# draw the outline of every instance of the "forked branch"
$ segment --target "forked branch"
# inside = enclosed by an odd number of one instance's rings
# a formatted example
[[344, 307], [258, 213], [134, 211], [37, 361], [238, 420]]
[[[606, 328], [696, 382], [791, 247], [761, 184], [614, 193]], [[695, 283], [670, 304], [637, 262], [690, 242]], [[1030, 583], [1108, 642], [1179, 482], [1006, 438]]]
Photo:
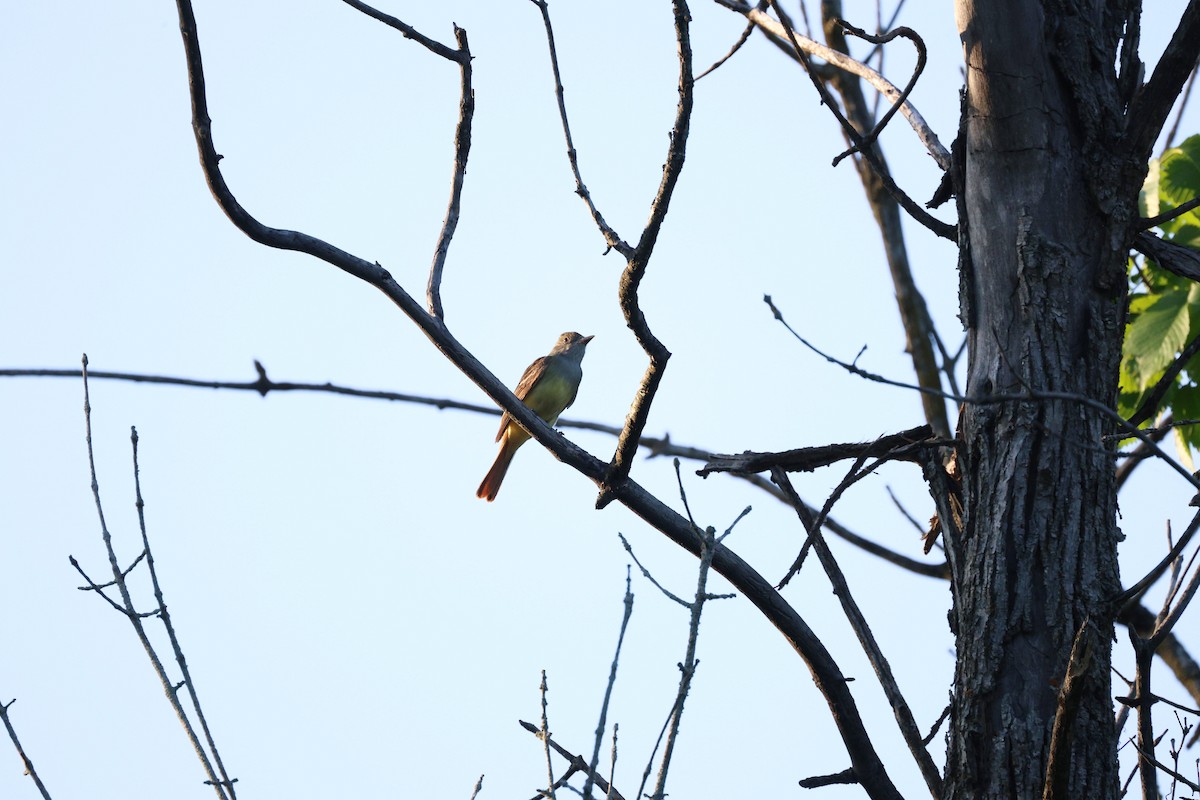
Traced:
[[[191, 92], [194, 130], [204, 175], [219, 205], [235, 225], [254, 240], [267, 246], [308, 253], [378, 288], [418, 326], [450, 361], [558, 458], [598, 484], [604, 481], [609, 467], [554, 431], [521, 401], [450, 334], [441, 319], [428, 314], [383, 268], [302, 232], [265, 227], [236, 201], [221, 175], [218, 156], [212, 142], [202, 62], [195, 19], [190, 0], [177, 0]], [[899, 795], [875, 749], [840, 668], [811, 628], [762, 576], [728, 548], [720, 547], [713, 557], [713, 568], [754, 604], [798, 652], [811, 671], [815, 685], [827, 701], [860, 782], [872, 800], [901, 800]], [[687, 551], [700, 557], [701, 544], [690, 523], [631, 479], [607, 485], [611, 496]], [[651, 219], [638, 249], [648, 258], [682, 162], [682, 143], [671, 150], [678, 155], [668, 164]], [[677, 30], [682, 28], [680, 48], [686, 47], [687, 9], [682, 0], [675, 0]], [[690, 87], [690, 66], [686, 83]]]

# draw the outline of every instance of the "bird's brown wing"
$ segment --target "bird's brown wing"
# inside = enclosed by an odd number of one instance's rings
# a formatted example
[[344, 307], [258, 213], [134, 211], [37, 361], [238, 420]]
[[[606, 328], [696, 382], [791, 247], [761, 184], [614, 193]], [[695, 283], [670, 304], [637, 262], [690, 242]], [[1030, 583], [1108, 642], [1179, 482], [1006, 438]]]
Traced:
[[[543, 372], [543, 367], [548, 357], [544, 356], [538, 358], [528, 366], [522, 375], [514, 392], [517, 398], [524, 401]], [[495, 441], [500, 441], [511, 420], [509, 413], [503, 412], [499, 428]]]

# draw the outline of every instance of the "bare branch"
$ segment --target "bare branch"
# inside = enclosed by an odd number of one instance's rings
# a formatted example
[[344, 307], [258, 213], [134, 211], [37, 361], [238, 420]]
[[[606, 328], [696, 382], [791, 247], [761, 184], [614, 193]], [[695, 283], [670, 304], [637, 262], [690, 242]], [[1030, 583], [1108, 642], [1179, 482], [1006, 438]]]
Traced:
[[1164, 240], [1151, 233], [1144, 231], [1135, 236], [1132, 247], [1150, 258], [1160, 267], [1182, 277], [1195, 281], [1200, 281], [1200, 251]]
[[[1148, 642], [1149, 646], [1156, 650], [1158, 646], [1173, 629], [1192, 600], [1200, 586], [1200, 569], [1193, 569], [1191, 578], [1175, 600], [1174, 605], [1170, 607], [1156, 625], [1153, 633]], [[1171, 603], [1171, 596], [1169, 595], [1166, 602]]]
[[652, 333], [640, 305], [640, 284], [645, 274], [676, 185], [684, 165], [693, 104], [694, 84], [690, 38], [690, 11], [685, 0], [672, 0], [679, 61], [678, 100], [675, 120], [661, 180], [650, 210], [650, 215], [635, 249], [627, 258], [627, 264], [619, 282], [619, 302], [627, 324], [648, 356], [649, 362], [627, 416], [596, 506], [601, 509], [614, 499], [612, 488], [628, 479], [640, 437], [648, 420], [650, 409], [671, 353]]
[[800, 501], [786, 473], [779, 467], [772, 468], [772, 478], [789, 497], [802, 523], [807, 531], [814, 550], [842, 607], [848, 621], [870, 662], [880, 685], [892, 709], [900, 730], [933, 798], [941, 798], [942, 782], [940, 773], [926, 749], [910, 708], [900, 689], [886, 657], [879, 646], [864, 615], [854, 599], [844, 574], [820, 532], [820, 519], [809, 518], [806, 506]]
[[[944, 368], [950, 387], [956, 386], [952, 361], [945, 352], [922, 294], [915, 281], [905, 241], [901, 206], [889, 191], [881, 175], [890, 168], [881, 149], [876, 147], [871, 149], [874, 162], [856, 158], [854, 164], [883, 240], [884, 253], [893, 285], [896, 304], [905, 332], [905, 350], [909, 353], [918, 384], [940, 390], [942, 386], [941, 372]], [[839, 70], [829, 70], [828, 81], [841, 97], [847, 119], [860, 133], [869, 131], [868, 140], [877, 135], [884, 123], [876, 124], [875, 112], [868, 108], [860, 79], [851, 73]], [[823, 0], [821, 7], [826, 42], [834, 51], [849, 54], [845, 23], [840, 18], [842, 10], [839, 0]], [[949, 436], [952, 430], [947, 412], [945, 399], [924, 392], [919, 396], [927, 421], [939, 435]], [[943, 366], [939, 367], [934, 346], [942, 351]], [[923, 60], [924, 45], [917, 39], [919, 50]], [[917, 78], [915, 73], [906, 91], [913, 87]], [[948, 180], [952, 173], [947, 172], [942, 179]]]
[[548, 705], [547, 696], [548, 688], [546, 671], [543, 669], [541, 673], [541, 682], [539, 688], [542, 709], [541, 726], [538, 732], [538, 738], [542, 740], [544, 749], [548, 774], [548, 787], [545, 796], [555, 800], [555, 782], [553, 770], [553, 765], [550, 753], [550, 731], [548, 723]]
[[[588, 765], [582, 757], [567, 750], [557, 743], [550, 736], [546, 736], [545, 740], [551, 749], [552, 749], [569, 762], [573, 771], [586, 773], [605, 794], [605, 800], [624, 800], [623, 796], [600, 775], [589, 771]], [[541, 738], [539, 727], [521, 719], [518, 723], [530, 733]]]
[[[863, 78], [893, 104], [900, 97], [901, 91], [893, 84], [870, 67], [811, 39], [797, 34], [796, 39], [803, 51], [820, 58], [832, 66]], [[906, 100], [900, 107], [900, 112], [909, 123], [926, 149], [942, 170], [949, 170], [951, 163], [950, 154], [914, 106]], [[745, 16], [756, 25], [769, 37], [787, 51], [791, 51], [790, 39], [784, 25], [761, 10], [741, 0], [715, 0], [721, 5]], [[799, 57], [792, 55], [799, 63], [804, 63]]]
[[[426, 313], [381, 266], [368, 262], [307, 234], [265, 227], [236, 201], [220, 173], [219, 160], [212, 143], [201, 57], [194, 16], [189, 0], [177, 0], [191, 91], [194, 129], [202, 167], [216, 200], [235, 225], [253, 239], [268, 246], [308, 253], [378, 288], [426, 334], [437, 348], [528, 432], [559, 459], [597, 483], [603, 483], [609, 468], [546, 425], [449, 333], [442, 321]], [[775, 625], [806, 662], [817, 687], [826, 699], [855, 769], [872, 800], [899, 800], [899, 795], [869, 737], [841, 671], [811, 628], [762, 576], [728, 548], [721, 547], [713, 557], [713, 568], [725, 577]], [[612, 498], [623, 504], [657, 530], [694, 555], [701, 556], [699, 539], [686, 521], [630, 478], [606, 486]], [[681, 137], [675, 137], [651, 221], [638, 248], [643, 267], [682, 162]], [[676, 0], [676, 25], [682, 50], [686, 44], [686, 5]], [[626, 423], [626, 431], [635, 439], [640, 433], [640, 427]]]
[[427, 286], [427, 305], [430, 313], [440, 320], [445, 318], [441, 300], [440, 289], [445, 262], [450, 244], [457, 227], [460, 213], [462, 192], [470, 149], [474, 106], [471, 59], [466, 30], [453, 26], [460, 53], [465, 57], [460, 62], [461, 80], [460, 113], [455, 136], [455, 155], [451, 194], [446, 214], [435, 251]]
[[1186, 213], [1200, 206], [1200, 197], [1195, 197], [1170, 210], [1149, 218], [1144, 218], [1140, 220], [1140, 227], [1142, 231], [1150, 228], [1159, 226]]
[[[807, 54], [800, 44], [796, 34], [785, 18], [781, 18], [784, 30], [799, 60], [803, 63], [805, 70], [821, 98], [822, 104], [827, 106], [844, 131], [872, 167], [888, 192], [913, 219], [941, 237], [956, 242], [958, 238], [957, 228], [934, 217], [912, 200], [894, 181], [872, 147], [864, 147], [863, 138], [837, 107], [821, 79], [812, 67]], [[778, 0], [771, 0], [771, 4], [778, 11]]]
[[10, 718], [8, 709], [17, 701], [13, 699], [6, 704], [0, 703], [0, 719], [3, 723], [22, 763], [25, 773], [30, 776], [44, 800], [50, 800], [51, 797], [37, 772], [22, 746]]
[[451, 195], [434, 255], [427, 286], [427, 302], [430, 314], [440, 320], [444, 318], [440, 289], [446, 256], [459, 219], [462, 190], [470, 147], [474, 104], [472, 81], [472, 57], [469, 49], [466, 31], [454, 25], [454, 34], [459, 48], [452, 49], [427, 37], [402, 21], [357, 0], [342, 0], [347, 4], [363, 13], [400, 31], [405, 37], [418, 42], [432, 52], [458, 64], [461, 75], [460, 115], [455, 136], [455, 165], [453, 173]]
[[819, 788], [832, 785], [857, 784], [859, 782], [853, 769], [851, 768], [834, 774], [810, 777], [799, 781], [800, 787], [808, 789]]
[[1134, 97], [1126, 116], [1127, 126], [1126, 139], [1129, 143], [1131, 157], [1142, 163], [1149, 160], [1153, 147], [1181, 91], [1200, 60], [1200, 3], [1190, 2], [1183, 12], [1176, 30], [1158, 62], [1149, 80]]
[[470, 53], [464, 50], [456, 50], [426, 36], [397, 18], [375, 9], [359, 0], [342, 0], [348, 5], [373, 18], [401, 32], [404, 37], [417, 42], [430, 51], [448, 60], [461, 64], [470, 60]]
[[[137, 613], [126, 580], [126, 572], [121, 569], [103, 511], [96, 470], [92, 435], [90, 398], [87, 375], [88, 360], [85, 354], [82, 360], [86, 445], [92, 492], [100, 525], [102, 538], [116, 587], [121, 597], [120, 610], [132, 626], [150, 661], [153, 669], [202, 766], [210, 784], [222, 800], [237, 800], [233, 785], [237, 781], [226, 778], [223, 768], [221, 776], [217, 775], [207, 752], [201, 743], [186, 712], [180, 703], [176, 687], [171, 681], [162, 662], [150, 641], [142, 620], [145, 615]], [[160, 608], [153, 613], [159, 614], [164, 606], [161, 600], [161, 592], [157, 592], [160, 602]], [[79, 568], [73, 556], [70, 561]]]
[[550, 20], [547, 0], [530, 0], [540, 9], [546, 31], [552, 70], [554, 76], [556, 97], [567, 146], [567, 155], [576, 183], [576, 193], [585, 202], [592, 217], [609, 247], [626, 258], [630, 257], [634, 248], [623, 240], [615, 230], [606, 221], [594, 203], [588, 190], [583, 181], [578, 163], [577, 152], [574, 146], [565, 104], [565, 91], [562, 83], [552, 25]]
[[[1156, 654], [1171, 670], [1174, 676], [1191, 696], [1195, 704], [1200, 705], [1200, 666], [1174, 634], [1169, 632], [1158, 644]], [[1156, 615], [1140, 603], [1126, 605], [1116, 620], [1132, 628], [1142, 637], [1148, 637], [1153, 634], [1156, 623]]]
[[752, 22], [748, 22], [742, 33], [732, 46], [730, 51], [696, 76], [695, 80], [698, 81], [715, 71], [727, 62], [732, 56], [736, 54], [747, 41], [755, 29], [756, 25]]
[[839, 18], [836, 22], [846, 32], [877, 45], [888, 43], [898, 37], [906, 38], [913, 42], [917, 52], [917, 61], [912, 75], [907, 85], [882, 118], [863, 138], [861, 144], [857, 144], [835, 158], [834, 166], [846, 157], [861, 151], [861, 147], [871, 147], [888, 123], [905, 102], [916, 84], [925, 67], [927, 54], [924, 42], [916, 32], [907, 27], [901, 26], [879, 36], [873, 36]]
[[[107, 379], [156, 384], [256, 392], [263, 396], [277, 391], [307, 391], [432, 406], [440, 410], [452, 409], [500, 417], [503, 412], [493, 406], [468, 403], [447, 398], [439, 398], [382, 390], [353, 388], [326, 382], [280, 382], [270, 379], [263, 364], [254, 361], [259, 378], [249, 382], [207, 380], [133, 373], [89, 370], [89, 379]], [[947, 564], [931, 564], [910, 558], [855, 533], [833, 519], [827, 519], [825, 527], [835, 535], [860, 548], [911, 572], [929, 577], [948, 578]], [[643, 435], [638, 446], [648, 452], [647, 457], [672, 456], [707, 462], [715, 456], [711, 451], [672, 442], [669, 435], [657, 437]], [[9, 369], [0, 369], [0, 377], [52, 377], [79, 378], [81, 370], [53, 369]], [[590, 421], [559, 418], [556, 427], [593, 431], [618, 436], [623, 428]], [[776, 486], [755, 474], [740, 473], [736, 476], [786, 503], [785, 498]]]
[[1137, 713], [1137, 740], [1138, 764], [1143, 794], [1143, 798], [1158, 798], [1157, 773], [1153, 768], [1155, 740], [1153, 733], [1153, 721], [1152, 708], [1154, 701], [1151, 690], [1151, 668], [1153, 656], [1153, 649], [1130, 629], [1130, 637], [1133, 644], [1136, 666], [1134, 696], [1134, 702]]
[[[634, 598], [631, 587], [631, 576], [630, 569], [627, 564], [626, 588], [623, 603], [624, 611], [619, 630], [618, 639], [601, 707], [596, 733], [593, 752], [581, 794], [584, 800], [591, 800], [591, 791], [594, 783], [593, 776], [598, 766], [599, 752], [606, 728], [606, 722], [610, 699], [615, 684], [619, 659], [625, 634], [632, 614]], [[614, 728], [614, 751], [616, 733]], [[630, 548], [626, 541], [626, 549]]]
[[[710, 597], [706, 589], [709, 572], [715, 552], [723, 546], [717, 542], [714, 529], [709, 527], [699, 534], [702, 543], [695, 596], [689, 606], [690, 613], [687, 644], [683, 661], [678, 665], [681, 673], [675, 701], [671, 711], [665, 744], [655, 787], [650, 797], [656, 800], [666, 800], [666, 781], [678, 734], [686, 699], [699, 662], [696, 657], [699, 627], [705, 603]], [[642, 796], [640, 789], [638, 796]]]
[[1200, 511], [1193, 518], [1179, 539], [1159, 563], [1154, 567], [1141, 579], [1120, 594], [1112, 600], [1116, 615], [1120, 616], [1125, 606], [1134, 604], [1145, 592], [1170, 566], [1189, 543], [1200, 526]]
[[146, 527], [143, 499], [140, 482], [140, 469], [138, 459], [138, 436], [136, 428], [131, 428], [131, 437], [135, 491], [135, 504], [143, 546], [143, 551], [157, 606], [157, 615], [161, 620], [166, 631], [178, 666], [207, 745], [221, 778], [220, 782], [229, 788], [230, 796], [234, 797], [233, 783], [237, 780], [230, 778], [225, 768], [199, 699], [194, 678], [188, 665], [168, 610], [158, 577]]
[[746, 452], [739, 455], [714, 454], [697, 474], [703, 476], [716, 472], [762, 472], [778, 467], [790, 472], [809, 472], [844, 459], [862, 457], [887, 457], [893, 460], [907, 460], [919, 463], [920, 457], [915, 451], [922, 447], [946, 445], [952, 442], [934, 438], [929, 425], [922, 425], [899, 433], [882, 436], [872, 442], [835, 444], [801, 448], [775, 453]]

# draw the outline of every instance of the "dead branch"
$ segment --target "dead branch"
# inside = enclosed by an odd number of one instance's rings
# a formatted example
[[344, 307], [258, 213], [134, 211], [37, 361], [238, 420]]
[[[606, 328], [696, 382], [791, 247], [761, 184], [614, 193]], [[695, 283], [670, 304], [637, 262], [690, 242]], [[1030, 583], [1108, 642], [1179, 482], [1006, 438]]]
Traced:
[[834, 444], [801, 448], [775, 453], [758, 453], [748, 451], [738, 455], [714, 454], [697, 474], [703, 476], [716, 472], [756, 473], [770, 470], [777, 467], [790, 472], [809, 472], [845, 459], [863, 457], [887, 457], [892, 460], [903, 460], [920, 463], [919, 448], [944, 445], [946, 441], [933, 437], [931, 428], [926, 424], [905, 431], [880, 437], [872, 442]]
[[[156, 615], [163, 620], [180, 664], [184, 661], [155, 574], [151, 571], [158, 607], [152, 612], [138, 613], [133, 602], [126, 579], [130, 569], [121, 568], [103, 510], [95, 464], [91, 423], [91, 410], [87, 374], [88, 361], [85, 354], [82, 361], [86, 442], [92, 494], [95, 504], [103, 542], [113, 576], [112, 584], [118, 591], [120, 598], [119, 604], [105, 595], [100, 587], [85, 574], [74, 556], [70, 558], [72, 565], [83, 574], [89, 585], [88, 589], [95, 590], [120, 612], [130, 623], [147, 656], [169, 702], [181, 724], [208, 778], [206, 783], [211, 784], [221, 800], [237, 800], [234, 785], [237, 779], [230, 779], [222, 765], [206, 723], [203, 726], [209, 746], [209, 751], [201, 743], [189, 717], [179, 700], [178, 686], [173, 684], [145, 629], [143, 618]], [[193, 706], [201, 717], [200, 706], [194, 687], [190, 686], [190, 676], [184, 672]], [[152, 565], [152, 555], [143, 525], [143, 554], [148, 565]], [[143, 520], [142, 512], [143, 506], [139, 485], [137, 497], [139, 520]], [[136, 452], [136, 429], [133, 434], [135, 454], [135, 476], [137, 475]], [[220, 774], [213, 767], [216, 761]]]
[[650, 409], [671, 353], [652, 333], [640, 305], [640, 288], [678, 180], [684, 165], [693, 104], [694, 84], [690, 38], [690, 11], [685, 0], [672, 0], [679, 60], [678, 99], [676, 115], [662, 177], [655, 197], [651, 204], [650, 215], [635, 249], [627, 258], [627, 264], [619, 283], [619, 302], [627, 324], [650, 359], [630, 407], [596, 506], [603, 509], [613, 498], [612, 488], [628, 479], [640, 437], [648, 420]]
[[[821, 59], [833, 67], [854, 74], [870, 83], [889, 102], [895, 103], [901, 92], [896, 86], [870, 67], [811, 39], [796, 34], [797, 41], [803, 51]], [[740, 0], [715, 0], [718, 4], [744, 16], [762, 30], [764, 34], [796, 61], [803, 63], [794, 53], [784, 25], [760, 9]], [[906, 100], [900, 107], [900, 112], [909, 123], [926, 149], [942, 170], [949, 170], [951, 163], [950, 154], [914, 106]]]
[[627, 564], [626, 588], [623, 602], [624, 610], [615, 651], [601, 706], [592, 755], [581, 794], [584, 800], [591, 800], [591, 791], [594, 781], [592, 776], [598, 766], [599, 752], [606, 727], [607, 715], [612, 692], [615, 684], [619, 659], [624, 639], [632, 613], [634, 598], [631, 587], [631, 572]]
[[864, 615], [854, 599], [844, 575], [821, 533], [820, 518], [809, 518], [805, 505], [801, 502], [785, 472], [776, 466], [772, 471], [772, 478], [789, 497], [802, 523], [806, 529], [814, 550], [842, 607], [848, 621], [870, 662], [880, 685], [891, 707], [902, 735], [934, 799], [940, 798], [942, 791], [942, 776], [925, 747], [911, 710], [900, 689], [886, 657], [879, 646]]
[[1154, 234], [1144, 231], [1135, 236], [1132, 247], [1150, 258], [1160, 267], [1182, 277], [1195, 281], [1200, 281], [1200, 251], [1164, 240]]
[[1200, 4], [1191, 1], [1183, 12], [1175, 32], [1159, 60], [1149, 80], [1133, 98], [1126, 116], [1128, 127], [1123, 138], [1128, 144], [1131, 158], [1142, 164], [1149, 160], [1154, 145], [1181, 91], [1200, 60]]
[[[601, 776], [591, 771], [586, 762], [580, 755], [574, 754], [564, 748], [547, 735], [545, 740], [549, 747], [569, 762], [570, 769], [568, 775], [564, 775], [564, 779], [575, 772], [586, 774], [605, 794], [606, 800], [624, 800], [623, 796]], [[542, 734], [539, 728], [531, 723], [522, 720], [518, 723], [530, 733], [541, 738]]]
[[20, 742], [10, 718], [9, 709], [17, 700], [13, 699], [6, 704], [0, 702], [0, 721], [2, 721], [22, 763], [25, 773], [30, 776], [44, 800], [50, 800], [51, 796], [45, 786]]
[[834, 159], [834, 167], [846, 157], [861, 151], [859, 147], [871, 147], [893, 117], [910, 95], [925, 67], [927, 55], [925, 43], [918, 34], [910, 28], [902, 26], [889, 31], [883, 35], [873, 36], [839, 18], [832, 21], [838, 25], [847, 33], [877, 45], [885, 44], [900, 36], [913, 42], [917, 52], [917, 59], [912, 76], [900, 95], [892, 104], [881, 120], [864, 135], [861, 144], [853, 146]]

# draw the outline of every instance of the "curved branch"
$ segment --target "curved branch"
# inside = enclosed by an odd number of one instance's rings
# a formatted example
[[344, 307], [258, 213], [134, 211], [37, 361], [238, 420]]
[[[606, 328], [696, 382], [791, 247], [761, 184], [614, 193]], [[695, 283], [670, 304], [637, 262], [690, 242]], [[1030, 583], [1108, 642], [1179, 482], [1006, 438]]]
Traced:
[[[822, 100], [822, 104], [827, 106], [842, 127], [845, 133], [860, 151], [862, 155], [873, 168], [887, 191], [912, 218], [939, 236], [957, 242], [957, 228], [934, 217], [918, 205], [896, 184], [878, 158], [875, 149], [863, 145], [863, 138], [837, 107], [821, 79], [814, 70], [807, 54], [800, 44], [800, 38], [784, 18], [783, 27], [789, 41]], [[778, 9], [778, 0], [771, 0], [772, 6]]]
[[461, 80], [460, 113], [455, 136], [455, 155], [451, 194], [430, 271], [427, 287], [427, 305], [430, 313], [439, 319], [444, 318], [440, 289], [445, 262], [450, 244], [457, 227], [460, 213], [462, 192], [470, 149], [474, 108], [471, 61], [466, 30], [454, 25], [454, 33], [459, 46], [459, 52], [466, 56], [460, 63]]
[[[894, 29], [881, 36], [871, 35], [839, 18], [835, 22], [847, 33], [877, 45], [888, 43], [898, 37], [906, 38], [913, 42], [917, 52], [917, 62], [910, 80], [900, 95], [892, 104], [881, 120], [862, 138], [864, 146], [872, 145], [886, 126], [910, 95], [925, 67], [927, 55], [925, 43], [918, 34], [910, 28], [902, 26]], [[834, 166], [847, 156], [861, 150], [855, 145], [834, 159]]]
[[627, 480], [640, 438], [647, 422], [652, 403], [671, 353], [652, 333], [640, 307], [639, 290], [676, 185], [684, 165], [693, 104], [694, 81], [690, 37], [690, 11], [685, 0], [672, 0], [680, 68], [677, 111], [661, 181], [651, 206], [650, 215], [636, 248], [629, 256], [619, 284], [620, 305], [627, 324], [650, 359], [627, 416], [596, 506], [601, 509], [613, 499], [613, 487]]
[[[560, 435], [521, 402], [449, 333], [442, 321], [426, 313], [380, 265], [372, 264], [307, 234], [265, 227], [235, 200], [218, 169], [219, 160], [212, 143], [196, 24], [190, 0], [176, 0], [187, 62], [195, 133], [202, 167], [215, 199], [234, 224], [254, 240], [268, 246], [309, 253], [378, 288], [408, 316], [453, 363], [559, 459], [600, 485], [605, 479], [609, 467]], [[721, 546], [714, 555], [712, 565], [775, 626], [808, 665], [816, 686], [826, 699], [860, 781], [873, 800], [901, 800], [872, 743], [844, 676], [823, 644], [799, 614], [775, 591], [768, 581], [728, 548]], [[606, 487], [613, 497], [689, 553], [700, 557], [701, 544], [690, 523], [629, 478]], [[668, 166], [656, 205], [658, 221], [648, 226], [638, 249], [647, 257], [683, 158], [680, 149], [676, 166]], [[682, 31], [681, 49], [686, 47], [686, 6], [682, 0], [676, 0], [677, 27]], [[690, 96], [690, 63], [688, 78]]]
[[1153, 217], [1141, 219], [1139, 226], [1141, 230], [1145, 230], [1159, 226], [1163, 223], [1176, 218], [1200, 206], [1200, 197], [1195, 197], [1170, 210]]
[[[889, 102], [895, 103], [902, 93], [899, 89], [876, 71], [846, 55], [806, 37], [795, 34], [798, 45], [803, 51], [820, 58], [831, 66], [858, 76], [870, 83]], [[801, 64], [805, 62], [793, 52], [785, 26], [764, 12], [740, 0], [715, 0], [721, 5], [744, 16], [759, 27], [765, 35]], [[926, 149], [942, 170], [950, 170], [951, 156], [916, 108], [906, 100], [900, 107], [900, 112], [909, 123]]]

